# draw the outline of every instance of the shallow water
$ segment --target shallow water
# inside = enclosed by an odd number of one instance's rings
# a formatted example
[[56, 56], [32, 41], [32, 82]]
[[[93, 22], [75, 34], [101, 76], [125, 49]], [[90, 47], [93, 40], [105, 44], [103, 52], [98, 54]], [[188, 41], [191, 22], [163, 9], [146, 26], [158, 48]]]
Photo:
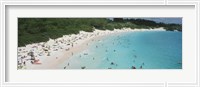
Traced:
[[100, 40], [95, 40], [91, 43], [89, 43], [88, 48], [76, 54], [67, 60], [62, 64], [58, 67], [62, 69], [66, 66], [66, 69], [79, 69], [83, 68], [88, 69], [106, 69], [110, 68], [115, 69], [131, 69], [133, 65], [136, 69], [140, 68], [145, 69], [182, 69], [182, 32], [160, 31], [140, 31], [136, 32], [127, 32], [115, 34], [110, 35], [102, 37]]

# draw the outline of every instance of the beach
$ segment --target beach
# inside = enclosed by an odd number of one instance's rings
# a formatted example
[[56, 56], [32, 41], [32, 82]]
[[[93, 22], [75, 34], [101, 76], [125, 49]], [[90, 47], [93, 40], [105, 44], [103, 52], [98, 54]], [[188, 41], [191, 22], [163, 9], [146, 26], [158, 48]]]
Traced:
[[[115, 29], [111, 31], [109, 30], [100, 30], [96, 29], [92, 32], [89, 32], [81, 31], [77, 34], [65, 35], [62, 37], [55, 39], [50, 39], [49, 37], [49, 41], [45, 42], [44, 42], [29, 44], [24, 47], [18, 47], [18, 60], [17, 58], [18, 64], [18, 69], [61, 69], [57, 67], [65, 61], [69, 59], [74, 55], [81, 52], [89, 47], [91, 42], [101, 40], [102, 37], [109, 37], [109, 35], [112, 35], [120, 33], [129, 32], [155, 31], [164, 31], [166, 30], [162, 28], [152, 29], [136, 29], [124, 28], [122, 29]], [[63, 67], [64, 70], [67, 67]]]

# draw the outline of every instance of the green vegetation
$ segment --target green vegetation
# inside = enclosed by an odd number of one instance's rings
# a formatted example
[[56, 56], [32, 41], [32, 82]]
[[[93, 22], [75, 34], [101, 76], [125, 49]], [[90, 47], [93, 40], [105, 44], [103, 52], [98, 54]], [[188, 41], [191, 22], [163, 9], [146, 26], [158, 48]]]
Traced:
[[94, 28], [102, 30], [110, 30], [126, 28], [137, 29], [144, 29], [144, 28], [148, 29], [153, 28], [164, 27], [166, 30], [173, 31], [175, 30], [182, 31], [182, 25], [178, 24], [171, 24], [157, 23], [153, 21], [141, 19], [131, 19], [115, 18], [112, 20], [105, 18], [18, 18], [18, 46], [24, 46], [27, 44], [35, 43], [40, 42], [48, 41], [50, 37], [51, 38], [54, 39], [60, 37], [64, 36], [62, 35], [73, 34], [77, 34], [81, 30], [88, 32], [92, 32], [94, 29]]

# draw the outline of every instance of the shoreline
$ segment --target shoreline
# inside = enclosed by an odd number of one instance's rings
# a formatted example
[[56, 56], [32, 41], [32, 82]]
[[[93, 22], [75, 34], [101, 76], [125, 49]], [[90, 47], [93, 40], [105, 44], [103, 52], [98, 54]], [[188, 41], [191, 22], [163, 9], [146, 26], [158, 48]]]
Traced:
[[[94, 40], [102, 38], [104, 36], [105, 36], [118, 33], [126, 32], [145, 31], [166, 31], [166, 30], [162, 28], [150, 29], [135, 29], [125, 28], [123, 29], [114, 29], [113, 31], [107, 30], [100, 30], [94, 29], [96, 30], [92, 32], [88, 32], [80, 31], [79, 34], [63, 35], [65, 36], [55, 39], [56, 40], [50, 39], [49, 41], [45, 42], [30, 44], [26, 45], [26, 47], [18, 47], [18, 69], [53, 69], [58, 69], [57, 66], [65, 61], [75, 54], [82, 51], [87, 48], [88, 44]], [[30, 60], [32, 56], [28, 55], [31, 51], [32, 52], [35, 59], [35, 60], [39, 60], [36, 62], [37, 61]], [[21, 67], [19, 68], [19, 66], [22, 66], [22, 68]], [[35, 64], [32, 64], [33, 62]], [[32, 61], [32, 63], [30, 62]]]

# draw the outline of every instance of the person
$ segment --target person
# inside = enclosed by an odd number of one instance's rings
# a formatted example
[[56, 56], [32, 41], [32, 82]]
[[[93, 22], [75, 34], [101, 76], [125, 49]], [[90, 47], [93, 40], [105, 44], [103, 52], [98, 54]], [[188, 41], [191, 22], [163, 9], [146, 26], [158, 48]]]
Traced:
[[73, 56], [73, 51], [72, 54]]
[[108, 57], [107, 59], [106, 57], [107, 61], [109, 61]]
[[31, 64], [33, 64], [33, 61], [31, 61]]
[[31, 60], [35, 60], [34, 54], [31, 50], [31, 52], [29, 52], [30, 56], [31, 56]]
[[144, 65], [144, 62], [141, 64]]
[[17, 61], [17, 65], [19, 65], [19, 61]]
[[81, 68], [81, 69], [85, 69], [87, 67], [84, 66], [82, 67]]
[[72, 42], [72, 46], [73, 48], [73, 44]]
[[26, 62], [25, 61], [23, 62], [24, 66], [26, 66]]
[[114, 65], [114, 62], [111, 62], [111, 65]]
[[117, 66], [118, 66], [118, 64], [114, 64]]
[[50, 52], [48, 52], [47, 56], [50, 56]]
[[140, 69], [142, 69], [142, 66], [140, 66]]
[[132, 66], [132, 69], [136, 69], [136, 67], [134, 66]]

